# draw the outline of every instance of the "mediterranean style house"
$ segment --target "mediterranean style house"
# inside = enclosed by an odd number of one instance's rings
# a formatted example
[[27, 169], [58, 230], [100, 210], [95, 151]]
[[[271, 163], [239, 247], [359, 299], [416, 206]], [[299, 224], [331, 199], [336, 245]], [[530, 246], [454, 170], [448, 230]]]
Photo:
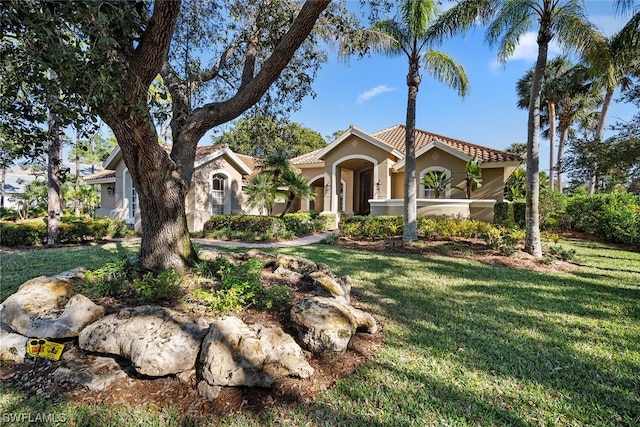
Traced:
[[[369, 133], [352, 126], [326, 147], [289, 160], [307, 179], [315, 191], [315, 199], [296, 200], [294, 211], [314, 211], [335, 215], [337, 224], [340, 215], [402, 215], [404, 198], [405, 126], [399, 125], [373, 133]], [[492, 221], [495, 202], [502, 201], [505, 182], [523, 160], [519, 155], [470, 143], [416, 129], [416, 167], [418, 216], [450, 216]], [[197, 149], [192, 186], [187, 195], [186, 206], [189, 231], [199, 231], [212, 214], [258, 214], [248, 208], [243, 187], [259, 169], [259, 160], [235, 153], [226, 146], [204, 146]], [[124, 220], [139, 230], [139, 212], [136, 193], [119, 149], [117, 147], [104, 164], [105, 171], [84, 178], [87, 183], [101, 185], [102, 205], [95, 214]], [[465, 192], [454, 187], [464, 188], [465, 166], [474, 156], [480, 161], [483, 185], [472, 193], [472, 199], [467, 199]], [[435, 171], [451, 179], [445, 191], [436, 200], [433, 190], [421, 184], [422, 177], [430, 171]]]

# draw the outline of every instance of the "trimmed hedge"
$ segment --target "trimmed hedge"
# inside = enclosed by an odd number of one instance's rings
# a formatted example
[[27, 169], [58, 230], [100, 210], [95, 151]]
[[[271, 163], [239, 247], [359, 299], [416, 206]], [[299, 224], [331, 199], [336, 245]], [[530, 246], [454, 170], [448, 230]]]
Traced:
[[[403, 216], [343, 216], [339, 227], [342, 235], [351, 238], [385, 239], [401, 237], [403, 233]], [[495, 227], [490, 224], [482, 221], [453, 219], [448, 217], [434, 218], [419, 217], [417, 221], [417, 228], [419, 236], [429, 239], [476, 238], [486, 235], [490, 229]]]
[[328, 222], [326, 218], [310, 212], [300, 212], [283, 215], [285, 217], [273, 216], [243, 215], [212, 215], [204, 225], [203, 230], [199, 235], [206, 237], [257, 239], [265, 240], [274, 239], [284, 239], [296, 236], [302, 236], [328, 229]]
[[[62, 244], [69, 243], [82, 243], [102, 240], [108, 237], [122, 237], [134, 234], [129, 230], [124, 222], [106, 218], [91, 219], [86, 217], [62, 217], [60, 225], [60, 239]], [[47, 243], [47, 224], [45, 220], [37, 220], [25, 222], [14, 222], [0, 221], [0, 246], [30, 246]]]

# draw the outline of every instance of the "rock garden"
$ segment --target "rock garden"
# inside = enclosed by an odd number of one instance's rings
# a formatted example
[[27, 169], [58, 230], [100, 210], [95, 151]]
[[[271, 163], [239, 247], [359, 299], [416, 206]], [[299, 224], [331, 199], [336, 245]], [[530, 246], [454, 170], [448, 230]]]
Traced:
[[[380, 325], [372, 315], [358, 308], [357, 295], [348, 276], [337, 277], [327, 265], [296, 257], [267, 254], [254, 250], [241, 254], [203, 253], [200, 269], [222, 266], [229, 274], [248, 265], [258, 265], [260, 278], [264, 286], [259, 293], [250, 288], [244, 295], [237, 295], [246, 305], [240, 310], [233, 303], [233, 289], [223, 289], [219, 279], [198, 278], [181, 282], [180, 288], [164, 295], [147, 295], [140, 281], [118, 289], [109, 284], [116, 278], [106, 275], [97, 279], [101, 291], [98, 296], [87, 283], [93, 274], [80, 268], [50, 277], [38, 277], [26, 282], [0, 305], [0, 376], [4, 382], [11, 383], [45, 399], [130, 404], [175, 405], [186, 413], [220, 412], [268, 406], [276, 401], [301, 401], [328, 387], [373, 357], [373, 350], [381, 341]], [[58, 359], [43, 352], [50, 347], [27, 350], [41, 340], [65, 345]], [[217, 293], [227, 295], [221, 300]]]

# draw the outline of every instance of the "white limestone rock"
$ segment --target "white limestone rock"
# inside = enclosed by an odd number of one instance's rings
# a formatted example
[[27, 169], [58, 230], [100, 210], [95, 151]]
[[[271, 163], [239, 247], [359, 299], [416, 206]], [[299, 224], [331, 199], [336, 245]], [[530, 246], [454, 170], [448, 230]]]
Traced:
[[351, 339], [357, 330], [364, 330], [370, 333], [377, 333], [377, 324], [373, 316], [354, 307], [342, 299], [322, 297], [313, 297], [296, 302], [291, 309], [290, 316], [299, 334], [298, 338], [305, 348], [320, 358], [329, 359], [345, 354]]
[[124, 309], [117, 313], [107, 316], [84, 329], [79, 336], [79, 345], [84, 350], [119, 355], [129, 360], [136, 371], [144, 375], [153, 376], [163, 376], [180, 373], [194, 368], [202, 340], [207, 332], [209, 324], [205, 319], [191, 317], [160, 306], [141, 306]]
[[251, 327], [234, 316], [226, 316], [213, 322], [209, 331], [203, 342], [200, 359], [202, 376], [210, 386], [249, 386], [270, 387], [277, 379], [287, 376], [296, 376], [302, 378], [309, 378], [314, 371], [305, 358], [302, 350], [292, 337], [288, 335], [278, 328]]
[[79, 294], [73, 295], [73, 288], [74, 280], [78, 278], [79, 270], [73, 270], [51, 278], [42, 276], [30, 280], [21, 285], [17, 292], [9, 296], [0, 306], [0, 323], [5, 324], [15, 332], [28, 337], [38, 337], [56, 339], [76, 337], [84, 327], [104, 316], [104, 309], [84, 296]]

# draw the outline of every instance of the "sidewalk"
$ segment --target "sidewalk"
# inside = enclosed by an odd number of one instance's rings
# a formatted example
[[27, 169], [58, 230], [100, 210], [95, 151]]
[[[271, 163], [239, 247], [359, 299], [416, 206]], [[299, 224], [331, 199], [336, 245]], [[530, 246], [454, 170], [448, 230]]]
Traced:
[[[254, 242], [232, 241], [203, 238], [191, 238], [191, 242], [206, 246], [229, 248], [277, 248], [302, 246], [319, 243], [321, 241], [327, 236], [336, 233], [332, 232], [324, 232], [318, 234], [310, 235], [285, 241], [281, 241], [264, 243]], [[131, 238], [116, 238], [109, 240], [112, 242], [139, 242], [141, 238], [137, 237]]]
[[325, 232], [318, 234], [310, 235], [289, 240], [283, 241], [263, 243], [255, 242], [232, 241], [203, 238], [191, 238], [192, 242], [208, 246], [231, 248], [239, 247], [246, 248], [277, 248], [302, 246], [319, 243], [321, 241], [326, 237], [335, 233], [329, 232]]

